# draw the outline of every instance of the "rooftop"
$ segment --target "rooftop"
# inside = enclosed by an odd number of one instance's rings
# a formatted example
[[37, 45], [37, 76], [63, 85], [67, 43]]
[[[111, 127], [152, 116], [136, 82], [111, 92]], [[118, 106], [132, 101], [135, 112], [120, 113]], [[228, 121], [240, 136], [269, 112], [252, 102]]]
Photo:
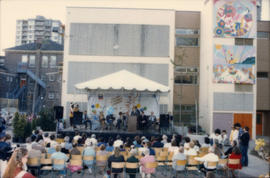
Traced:
[[[44, 51], [63, 51], [63, 45], [61, 45], [57, 43], [50, 40], [45, 40], [47, 41], [43, 41], [41, 45], [40, 49]], [[31, 43], [22, 45], [9, 48], [5, 49], [6, 50], [37, 50], [39, 47], [39, 45], [36, 41], [35, 43]]]

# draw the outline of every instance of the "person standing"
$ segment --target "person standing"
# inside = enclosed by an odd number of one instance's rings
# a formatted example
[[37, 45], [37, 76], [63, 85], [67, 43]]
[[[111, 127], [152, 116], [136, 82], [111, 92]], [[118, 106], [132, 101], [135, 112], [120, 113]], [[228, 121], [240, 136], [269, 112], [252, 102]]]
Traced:
[[241, 161], [242, 166], [248, 166], [248, 151], [250, 136], [248, 130], [249, 132], [249, 128], [248, 127], [244, 127], [243, 132], [243, 133], [240, 137], [240, 148], [242, 156]]
[[86, 123], [89, 123], [90, 131], [92, 128], [92, 123], [87, 114], [87, 113], [86, 109], [83, 114], [83, 118], [82, 118], [85, 125], [85, 129], [87, 129], [88, 124]]

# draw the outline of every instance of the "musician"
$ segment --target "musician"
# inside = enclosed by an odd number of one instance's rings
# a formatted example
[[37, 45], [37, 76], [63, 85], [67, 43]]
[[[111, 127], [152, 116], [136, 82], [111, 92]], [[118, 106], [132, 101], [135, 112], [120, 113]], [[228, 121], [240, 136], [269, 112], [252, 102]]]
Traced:
[[138, 108], [136, 107], [138, 106], [133, 106], [131, 114], [131, 116], [137, 116], [137, 119], [140, 115], [140, 112]]
[[117, 120], [116, 121], [116, 128], [119, 130], [123, 121], [123, 116], [122, 112], [119, 112], [119, 116]]
[[144, 111], [142, 111], [140, 117], [139, 115], [139, 120], [140, 124], [139, 122], [139, 128], [144, 129], [142, 130], [146, 129], [148, 122], [147, 116], [144, 114]]
[[90, 131], [92, 128], [92, 123], [87, 114], [87, 113], [86, 109], [83, 114], [83, 119], [82, 117], [83, 121], [84, 125], [85, 123], [85, 129], [87, 129], [87, 125], [89, 125], [86, 123], [89, 123]]
[[70, 112], [69, 116], [70, 120], [70, 126], [73, 127], [74, 111], [74, 105], [71, 101], [70, 106]]
[[103, 111], [101, 111], [99, 116], [99, 120], [101, 125], [101, 129], [104, 130], [105, 128], [105, 117], [103, 113]]
[[99, 116], [97, 114], [95, 110], [93, 111], [92, 112], [92, 118], [91, 116], [92, 122], [92, 129], [94, 130], [98, 130], [96, 129], [100, 128]]
[[125, 131], [127, 128], [127, 124], [129, 116], [129, 112], [125, 112], [127, 113], [124, 113], [123, 118], [123, 125]]
[[151, 127], [155, 127], [157, 120], [156, 119], [156, 115], [155, 117], [154, 112], [151, 112], [151, 115], [149, 117], [149, 124]]

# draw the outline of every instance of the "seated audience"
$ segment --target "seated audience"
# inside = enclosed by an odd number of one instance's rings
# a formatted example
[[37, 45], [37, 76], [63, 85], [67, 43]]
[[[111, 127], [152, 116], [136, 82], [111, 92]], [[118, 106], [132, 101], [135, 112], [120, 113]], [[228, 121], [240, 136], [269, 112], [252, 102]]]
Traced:
[[237, 142], [235, 139], [232, 143], [232, 145], [228, 148], [226, 152], [224, 153], [225, 157], [227, 157], [231, 154], [234, 147], [237, 147]]
[[176, 140], [172, 141], [170, 148], [169, 146], [168, 148], [168, 152], [172, 152], [177, 153], [179, 149], [178, 145], [177, 144]]
[[210, 141], [209, 137], [205, 137], [204, 140], [204, 142], [201, 147], [203, 148], [206, 147], [210, 147], [211, 145], [210, 146]]
[[[61, 152], [61, 147], [62, 146], [58, 145], [56, 147], [56, 152], [52, 154], [51, 159], [54, 160], [54, 159], [61, 160], [65, 160], [65, 163], [68, 159], [67, 155]], [[66, 166], [66, 164], [62, 165], [57, 164], [53, 164], [53, 168], [57, 170], [63, 170]], [[65, 174], [64, 170], [63, 172], [60, 173]]]
[[165, 145], [162, 143], [161, 142], [161, 138], [157, 137], [156, 136], [154, 143], [152, 145], [153, 148], [161, 148]]
[[70, 140], [68, 136], [64, 137], [64, 141], [65, 142], [61, 143], [62, 150], [60, 151], [64, 153], [67, 154], [71, 151], [72, 147], [72, 143], [71, 145]]
[[[232, 153], [230, 154], [228, 159], [237, 159], [241, 160], [241, 152], [239, 148], [236, 146], [232, 149]], [[242, 169], [241, 161], [240, 161], [238, 165], [236, 165], [228, 164], [228, 168], [233, 169]]]
[[195, 146], [193, 142], [190, 142], [189, 146], [190, 148], [186, 151], [185, 149], [185, 155], [190, 156], [196, 156], [198, 154], [194, 147]]
[[[126, 159], [128, 160], [125, 162], [132, 163], [138, 163], [139, 161], [135, 156], [137, 155], [137, 151], [136, 149], [132, 149], [130, 152], [130, 157]], [[128, 173], [130, 178], [134, 178], [136, 177], [135, 175], [138, 171], [138, 169], [126, 169], [126, 173]]]
[[[73, 145], [73, 147], [70, 152], [70, 155], [80, 155], [81, 153], [79, 149], [76, 147], [79, 146], [75, 143], [73, 143], [72, 147]], [[71, 156], [71, 158], [72, 158], [72, 157]]]
[[148, 163], [152, 163], [155, 162], [155, 158], [152, 154], [151, 156], [149, 150], [145, 150], [143, 154], [144, 154], [144, 158], [143, 156], [140, 161], [141, 169], [141, 174], [142, 178], [145, 178], [147, 176], [149, 178], [150, 178], [152, 173], [155, 173], [155, 168], [146, 168], [146, 164]]
[[218, 143], [221, 144], [222, 140], [221, 133], [220, 129], [215, 129], [215, 132], [210, 135], [211, 142], [213, 145], [214, 141], [214, 140], [218, 140]]
[[209, 153], [202, 157], [195, 157], [194, 159], [198, 161], [203, 162], [202, 166], [201, 164], [200, 166], [200, 170], [206, 174], [207, 171], [212, 171], [216, 169], [216, 166], [208, 166], [208, 162], [218, 162], [219, 160], [218, 156], [215, 153], [214, 155], [214, 151], [215, 151], [213, 147], [209, 147]]
[[194, 148], [198, 153], [200, 150], [201, 146], [198, 140], [194, 140], [193, 143], [194, 141]]
[[114, 148], [113, 143], [114, 143], [112, 139], [110, 139], [107, 146], [105, 150], [108, 152], [113, 152]]
[[184, 139], [185, 141], [184, 146], [185, 151], [186, 150], [190, 148], [190, 138], [189, 137], [185, 137]]
[[30, 151], [28, 153], [28, 158], [37, 158], [35, 157], [40, 158], [41, 158], [41, 154], [42, 154], [40, 150], [36, 149], [35, 150], [35, 145], [32, 145], [32, 149], [30, 149]]
[[176, 162], [178, 161], [176, 160], [185, 160], [187, 159], [185, 154], [184, 153], [184, 147], [180, 146], [178, 150], [174, 155], [172, 159], [173, 163], [172, 166], [175, 171], [183, 171], [185, 168], [185, 166], [177, 166]]
[[[82, 154], [83, 158], [85, 156], [91, 156], [95, 157], [96, 153], [95, 155], [95, 149], [93, 143], [90, 141], [88, 141], [84, 144], [86, 145], [86, 149], [85, 147]], [[88, 167], [88, 170], [90, 174], [92, 173], [92, 169], [94, 162], [94, 160], [84, 160], [83, 163], [84, 161], [84, 165]]]
[[[114, 162], [125, 162], [123, 155], [120, 154], [120, 149], [119, 147], [115, 147], [114, 154], [109, 157], [108, 160], [108, 168], [111, 169], [111, 163]], [[116, 168], [112, 169], [113, 174], [114, 173], [119, 173], [123, 172], [123, 169], [119, 168], [119, 169], [117, 168]], [[115, 174], [114, 178], [115, 177], [117, 177], [117, 174]]]

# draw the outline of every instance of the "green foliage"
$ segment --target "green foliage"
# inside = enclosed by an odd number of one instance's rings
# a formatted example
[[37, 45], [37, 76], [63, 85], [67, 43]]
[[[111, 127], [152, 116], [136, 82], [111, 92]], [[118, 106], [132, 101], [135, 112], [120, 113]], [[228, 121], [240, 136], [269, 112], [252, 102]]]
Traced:
[[49, 109], [47, 108], [42, 109], [39, 113], [39, 117], [36, 122], [36, 125], [42, 127], [40, 128], [44, 131], [55, 131], [56, 127], [56, 123], [54, 117], [54, 113], [53, 108]]
[[26, 121], [25, 130], [24, 128], [25, 133], [24, 134], [24, 138], [26, 138], [30, 136], [31, 136], [32, 132], [33, 128], [32, 130], [31, 124], [32, 125], [31, 121]]
[[13, 120], [13, 132], [15, 137], [18, 138], [25, 138], [25, 128], [27, 123], [26, 118], [26, 116], [24, 115], [20, 115], [19, 113], [15, 113], [15, 116]]

